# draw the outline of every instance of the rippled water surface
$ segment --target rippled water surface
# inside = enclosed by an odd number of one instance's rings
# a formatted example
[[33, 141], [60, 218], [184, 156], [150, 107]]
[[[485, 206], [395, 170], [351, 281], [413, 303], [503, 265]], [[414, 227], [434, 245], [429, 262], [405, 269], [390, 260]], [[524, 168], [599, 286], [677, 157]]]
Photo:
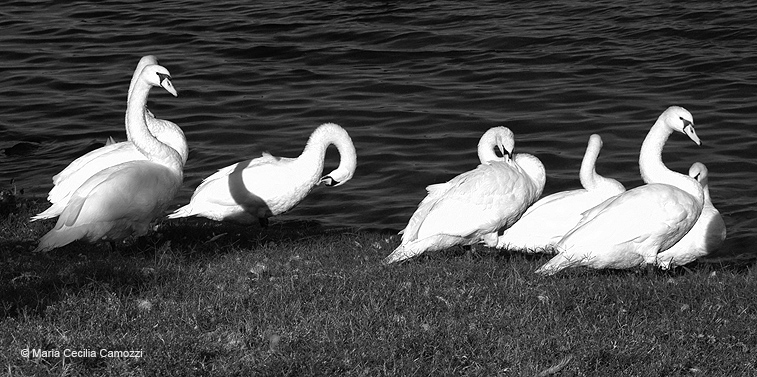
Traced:
[[[681, 2], [673, 6], [650, 1], [566, 1], [544, 2], [520, 1], [260, 1], [248, 6], [231, 1], [170, 1], [104, 1], [51, 2], [9, 1], [0, 10], [0, 171], [3, 186], [12, 178], [30, 195], [44, 197], [56, 172], [109, 137], [125, 140], [123, 121], [129, 80], [141, 55], [153, 54], [171, 71], [179, 98], [154, 88], [148, 106], [158, 117], [176, 122], [185, 130], [190, 149], [184, 184], [174, 206], [185, 203], [201, 180], [221, 167], [268, 152], [281, 156], [297, 156], [312, 130], [323, 122], [336, 122], [348, 130], [358, 150], [358, 169], [353, 180], [337, 188], [319, 187], [284, 218], [314, 219], [328, 226], [402, 229], [425, 192], [425, 186], [444, 181], [477, 165], [476, 143], [489, 127], [504, 125], [516, 132], [516, 151], [538, 155], [548, 170], [545, 194], [578, 187], [577, 171], [590, 133], [600, 133], [605, 142], [597, 170], [632, 187], [641, 184], [637, 161], [640, 144], [655, 119], [668, 105], [682, 105], [693, 113], [702, 148], [680, 135], [671, 136], [663, 158], [670, 168], [684, 172], [696, 160], [709, 166], [712, 199], [725, 218], [729, 233], [725, 249], [735, 252], [753, 251], [756, 238], [757, 133], [753, 120], [757, 112], [757, 7], [741, 1]], [[337, 164], [336, 152], [329, 151], [327, 169]]]

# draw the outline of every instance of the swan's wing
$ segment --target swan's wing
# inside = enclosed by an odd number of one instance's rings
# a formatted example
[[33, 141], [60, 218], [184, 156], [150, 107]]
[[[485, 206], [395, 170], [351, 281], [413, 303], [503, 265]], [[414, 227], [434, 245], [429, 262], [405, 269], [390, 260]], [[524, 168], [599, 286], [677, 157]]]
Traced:
[[74, 161], [65, 169], [53, 178], [55, 185], [48, 195], [48, 200], [52, 203], [67, 202], [70, 195], [91, 177], [99, 172], [116, 165], [131, 161], [148, 159], [143, 154], [139, 152], [133, 144], [129, 142], [120, 142], [122, 143], [111, 144], [97, 149], [81, 157]]
[[423, 200], [409, 222], [403, 237], [403, 242], [440, 234], [458, 237], [468, 237], [475, 233], [492, 233], [504, 224], [520, 216], [533, 199], [535, 189], [524, 174], [504, 163], [496, 164], [483, 164], [474, 170], [459, 175], [443, 185], [433, 185], [428, 196]]
[[[57, 184], [61, 181], [66, 179], [81, 170], [94, 170], [95, 168], [91, 166], [92, 162], [98, 161], [104, 158], [106, 163], [112, 160], [117, 161], [121, 153], [131, 154], [137, 150], [131, 142], [119, 142], [106, 145], [89, 152], [73, 161], [64, 169], [53, 177], [54, 184]], [[121, 162], [117, 162], [107, 166], [112, 166]]]
[[651, 238], [658, 242], [662, 251], [682, 237], [691, 227], [701, 211], [695, 198], [681, 190], [669, 185], [651, 184], [639, 187], [607, 200], [587, 212], [581, 222], [562, 239], [560, 243], [579, 245], [591, 248], [595, 245], [618, 245], [626, 243], [641, 244]]
[[135, 161], [118, 165], [100, 172], [83, 184], [72, 196], [71, 200], [61, 214], [55, 227], [41, 239], [37, 250], [47, 250], [67, 244], [77, 239], [86, 239], [90, 241], [97, 241], [101, 239], [120, 239], [135, 232], [141, 234], [148, 230], [149, 222], [162, 212], [174, 196], [181, 184], [181, 176], [162, 165], [146, 161]]
[[565, 201], [573, 200], [573, 198], [577, 197], [586, 192], [582, 189], [580, 189], [558, 192], [549, 195], [538, 200], [529, 207], [522, 217], [524, 217], [533, 212], [547, 211], [556, 204]]

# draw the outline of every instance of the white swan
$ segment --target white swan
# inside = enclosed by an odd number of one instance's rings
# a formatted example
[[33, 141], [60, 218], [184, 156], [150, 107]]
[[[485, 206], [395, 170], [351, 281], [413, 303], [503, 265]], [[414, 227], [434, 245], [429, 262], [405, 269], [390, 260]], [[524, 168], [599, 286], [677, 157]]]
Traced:
[[657, 265], [663, 269], [668, 269], [675, 266], [681, 266], [691, 262], [716, 250], [721, 246], [726, 236], [726, 226], [719, 212], [712, 204], [708, 186], [708, 170], [704, 164], [697, 162], [690, 167], [689, 176], [696, 178], [703, 188], [704, 198], [704, 205], [701, 214], [695, 224], [683, 238], [670, 248], [657, 255]]
[[680, 240], [692, 227], [702, 211], [704, 196], [702, 188], [693, 178], [669, 170], [662, 161], [662, 149], [670, 134], [675, 131], [686, 133], [697, 145], [702, 144], [694, 131], [692, 115], [682, 107], [672, 106], [662, 113], [650, 130], [642, 145], [639, 160], [641, 174], [647, 184], [627, 191], [609, 199], [586, 212], [579, 224], [561, 239], [556, 246], [559, 253], [535, 272], [550, 275], [569, 267], [579, 266], [621, 269], [655, 263], [658, 252], [668, 248]]
[[[419, 205], [403, 231], [401, 245], [383, 260], [384, 264], [394, 263], [419, 255], [424, 252], [440, 250], [457, 245], [470, 245], [486, 239], [496, 239], [498, 231], [513, 224], [541, 194], [546, 180], [545, 170], [539, 159], [528, 154], [518, 154], [511, 158], [514, 145], [514, 134], [506, 127], [496, 127], [487, 131], [482, 137], [478, 145], [478, 153], [481, 163], [476, 169], [461, 174], [444, 183], [427, 186], [428, 194]], [[493, 150], [495, 146], [504, 154], [503, 158], [497, 157]]]
[[[147, 160], [146, 156], [140, 152], [131, 141], [115, 143], [110, 138], [105, 146], [92, 151], [78, 158], [72, 162], [63, 170], [53, 177], [53, 186], [48, 195], [48, 200], [51, 204], [50, 208], [31, 218], [31, 221], [52, 218], [59, 216], [68, 203], [75, 190], [91, 177], [102, 170], [125, 162], [137, 160]], [[145, 109], [145, 120], [150, 133], [163, 143], [174, 149], [181, 155], [183, 165], [187, 162], [188, 150], [186, 139], [181, 128], [174, 123], [169, 121], [155, 118], [149, 110]], [[136, 68], [130, 84], [127, 96], [127, 113], [128, 115], [131, 95], [135, 84], [145, 66], [158, 64], [155, 56], [149, 55], [141, 58]], [[129, 125], [126, 123], [127, 139], [131, 140]]]
[[623, 185], [616, 180], [600, 176], [596, 173], [595, 164], [602, 146], [602, 138], [594, 133], [590, 138], [581, 166], [579, 175], [581, 184], [585, 188], [554, 193], [539, 200], [530, 207], [517, 222], [507, 229], [499, 237], [494, 247], [521, 250], [529, 252], [548, 251], [569, 231], [581, 220], [582, 213], [609, 198], [625, 191]]
[[[246, 224], [258, 222], [264, 227], [267, 223], [267, 218], [284, 213], [294, 207], [319, 183], [324, 183], [329, 186], [339, 186], [352, 178], [356, 167], [356, 152], [349, 134], [341, 127], [332, 123], [327, 123], [320, 126], [313, 132], [300, 156], [296, 158], [287, 158], [275, 157], [267, 153], [256, 159], [243, 161], [223, 168], [205, 179], [196, 189], [189, 203], [168, 216], [170, 218], [181, 218], [195, 215], [218, 221], [226, 220]], [[330, 144], [335, 145], [340, 155], [339, 167], [321, 178], [326, 150]]]
[[75, 190], [53, 229], [42, 237], [35, 251], [44, 251], [63, 246], [80, 238], [93, 242], [102, 240], [116, 241], [132, 235], [144, 235], [149, 229], [149, 224], [155, 217], [163, 212], [181, 185], [183, 176], [182, 169], [183, 165], [182, 158], [176, 150], [160, 142], [150, 133], [145, 120], [145, 106], [151, 86], [160, 86], [176, 96], [176, 91], [171, 83], [170, 74], [163, 66], [149, 65], [143, 69], [134, 87], [126, 120], [134, 145], [149, 160], [135, 160], [112, 166], [96, 173]]

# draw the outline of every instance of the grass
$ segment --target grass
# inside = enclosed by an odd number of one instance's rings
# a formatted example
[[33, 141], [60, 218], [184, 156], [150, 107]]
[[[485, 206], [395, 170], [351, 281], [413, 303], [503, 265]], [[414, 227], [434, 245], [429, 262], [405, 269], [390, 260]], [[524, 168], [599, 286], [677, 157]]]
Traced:
[[[159, 231], [111, 250], [109, 246], [78, 243], [41, 255], [29, 252], [52, 223], [29, 223], [25, 220], [44, 205], [26, 201], [19, 210], [0, 222], [0, 372], [7, 375], [206, 376], [255, 375], [297, 376], [456, 375], [487, 376], [596, 376], [757, 375], [757, 271], [749, 265], [698, 264], [671, 272], [570, 270], [548, 278], [532, 273], [548, 258], [491, 252], [471, 255], [459, 248], [433, 253], [402, 265], [386, 267], [379, 263], [400, 242], [398, 236], [388, 233], [346, 230], [330, 231], [308, 222], [274, 222], [264, 230], [190, 219], [163, 223]], [[140, 350], [142, 357], [99, 357], [100, 349], [121, 351]], [[51, 351], [43, 357], [22, 357], [24, 349]], [[83, 351], [83, 357], [64, 356], [65, 351]]]

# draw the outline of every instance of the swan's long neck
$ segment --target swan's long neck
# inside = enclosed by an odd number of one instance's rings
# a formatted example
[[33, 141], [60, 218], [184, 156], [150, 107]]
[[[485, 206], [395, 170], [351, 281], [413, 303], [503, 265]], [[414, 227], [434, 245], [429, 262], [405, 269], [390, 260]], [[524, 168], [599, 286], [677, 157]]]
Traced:
[[126, 117], [126, 121], [127, 133], [130, 137], [131, 142], [151, 161], [164, 165], [179, 172], [182, 172], [181, 158], [176, 150], [162, 143], [151, 134], [147, 126], [145, 116], [145, 108], [151, 85], [142, 78], [136, 82], [132, 93], [128, 101]]
[[494, 152], [494, 148], [496, 145], [493, 141], [490, 143], [482, 143], [484, 142], [479, 143], [477, 152], [480, 162], [483, 164], [487, 162], [492, 161], [502, 160], [502, 157], [500, 157]]
[[657, 183], [668, 184], [682, 189], [696, 198], [702, 203], [704, 199], [702, 188], [696, 180], [688, 176], [673, 171], [667, 168], [662, 160], [662, 150], [666, 142], [673, 130], [665, 125], [661, 116], [650, 130], [643, 142], [639, 157], [639, 164], [641, 176], [645, 183]]
[[584, 155], [580, 169], [579, 176], [581, 184], [585, 189], [590, 190], [595, 189], [599, 184], [600, 177], [596, 174], [596, 163], [599, 152], [599, 145], [594, 144], [591, 140]]
[[317, 182], [323, 172], [325, 155], [327, 149], [329, 145], [335, 145], [340, 155], [340, 162], [338, 167], [328, 175], [334, 180], [336, 185], [342, 184], [351, 178], [356, 168], [357, 161], [356, 152], [351, 139], [345, 130], [337, 125], [332, 123], [328, 123], [320, 126], [311, 134], [306, 146], [297, 161], [305, 166], [307, 170], [309, 178]]

